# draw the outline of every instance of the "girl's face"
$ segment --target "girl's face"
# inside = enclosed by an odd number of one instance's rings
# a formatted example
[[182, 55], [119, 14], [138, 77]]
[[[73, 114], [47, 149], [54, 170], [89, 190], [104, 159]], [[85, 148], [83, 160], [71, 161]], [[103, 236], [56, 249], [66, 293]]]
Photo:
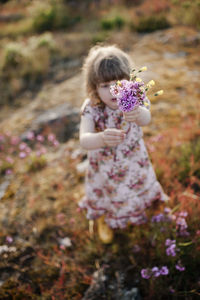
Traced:
[[117, 103], [117, 99], [112, 96], [110, 92], [110, 87], [116, 83], [116, 81], [112, 81], [108, 82], [100, 83], [97, 87], [97, 92], [102, 102], [110, 108], [114, 110], [116, 110], [118, 107]]

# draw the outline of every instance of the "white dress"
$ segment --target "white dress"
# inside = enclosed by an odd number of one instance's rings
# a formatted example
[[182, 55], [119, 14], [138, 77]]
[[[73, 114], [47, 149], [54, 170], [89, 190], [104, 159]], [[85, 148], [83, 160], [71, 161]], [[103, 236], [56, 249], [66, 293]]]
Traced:
[[82, 115], [93, 120], [97, 132], [105, 130], [107, 128], [112, 128], [123, 129], [126, 133], [126, 137], [123, 143], [115, 147], [105, 147], [88, 151], [88, 160], [89, 162], [85, 180], [85, 197], [79, 202], [79, 206], [87, 210], [87, 219], [95, 219], [104, 214], [106, 223], [113, 228], [124, 228], [128, 222], [134, 224], [139, 224], [145, 221], [145, 210], [153, 201], [158, 200], [165, 201], [166, 197], [160, 184], [157, 180], [142, 137], [143, 133], [141, 128], [136, 123], [124, 121], [122, 112], [118, 110], [113, 110], [106, 106], [103, 108], [99, 106], [91, 106], [89, 101], [86, 99]]

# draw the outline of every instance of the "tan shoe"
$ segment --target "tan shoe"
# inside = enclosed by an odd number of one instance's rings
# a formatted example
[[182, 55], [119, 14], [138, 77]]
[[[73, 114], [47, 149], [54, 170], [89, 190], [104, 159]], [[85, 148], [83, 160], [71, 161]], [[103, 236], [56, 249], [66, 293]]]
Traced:
[[97, 226], [98, 234], [100, 239], [104, 244], [108, 244], [112, 242], [114, 235], [113, 230], [106, 224], [104, 220], [104, 216], [102, 216], [97, 219]]

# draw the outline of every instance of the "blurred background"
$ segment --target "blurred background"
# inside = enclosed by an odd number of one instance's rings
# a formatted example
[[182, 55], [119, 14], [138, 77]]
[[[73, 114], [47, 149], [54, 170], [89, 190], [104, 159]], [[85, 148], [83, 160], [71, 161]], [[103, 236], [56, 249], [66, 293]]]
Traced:
[[[74, 0], [29, 0], [0, 0], [0, 7], [0, 229], [0, 299], [104, 299], [161, 299], [195, 299], [199, 297], [200, 277], [199, 237], [200, 161], [199, 83], [200, 79], [200, 1], [170, 0]], [[168, 206], [171, 218], [161, 218], [159, 222], [149, 223], [138, 228], [128, 228], [126, 232], [118, 232], [115, 242], [110, 246], [102, 245], [90, 230], [84, 213], [80, 211], [77, 204], [84, 193], [84, 174], [87, 161], [85, 152], [80, 148], [78, 140], [79, 116], [79, 109], [85, 97], [81, 69], [83, 61], [91, 47], [99, 43], [106, 44], [116, 44], [130, 55], [136, 68], [147, 66], [147, 71], [141, 74], [144, 81], [155, 80], [156, 86], [148, 93], [151, 101], [152, 121], [150, 125], [144, 128], [145, 140], [159, 180], [170, 199]], [[140, 273], [142, 268], [151, 268], [156, 265], [169, 267], [169, 276], [149, 280], [142, 278]], [[177, 240], [177, 254], [175, 258], [166, 255], [165, 239]], [[164, 94], [159, 97], [153, 97], [154, 91], [164, 89]], [[155, 213], [163, 214], [164, 207], [160, 207]], [[185, 271], [180, 271], [174, 266], [178, 265], [184, 267]], [[149, 214], [149, 220], [155, 214], [152, 210]], [[180, 223], [182, 230], [180, 235]]]

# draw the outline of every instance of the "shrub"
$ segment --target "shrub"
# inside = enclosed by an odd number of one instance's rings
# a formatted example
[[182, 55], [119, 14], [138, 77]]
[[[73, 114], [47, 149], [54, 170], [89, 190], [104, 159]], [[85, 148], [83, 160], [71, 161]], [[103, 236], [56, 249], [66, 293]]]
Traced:
[[135, 26], [136, 31], [139, 32], [143, 33], [148, 32], [153, 32], [153, 31], [165, 29], [170, 27], [170, 24], [166, 18], [167, 17], [161, 16], [157, 16], [159, 17], [153, 16], [149, 16], [151, 17], [145, 17], [141, 18], [138, 24], [136, 25]]
[[45, 156], [43, 156], [37, 157], [36, 155], [32, 155], [29, 160], [28, 164], [27, 169], [29, 172], [34, 172], [39, 171], [44, 168], [47, 164], [47, 160], [46, 160]]
[[54, 3], [53, 5], [39, 8], [35, 13], [35, 15], [33, 19], [33, 31], [41, 33], [41, 32], [50, 31], [56, 29], [62, 29], [71, 27], [81, 20], [81, 17], [78, 15], [74, 15], [74, 13], [69, 12], [67, 6], [60, 4], [58, 4]]
[[119, 16], [116, 16], [116, 17], [108, 19], [102, 19], [101, 22], [101, 28], [104, 30], [120, 29], [119, 30], [125, 25], [125, 22], [123, 18]]
[[40, 32], [40, 33], [45, 31], [52, 30], [54, 26], [55, 22], [56, 14], [55, 8], [53, 7], [51, 7], [38, 13], [38, 15], [36, 15], [33, 21], [33, 28], [36, 32]]
[[22, 49], [20, 45], [21, 44], [16, 43], [12, 42], [14, 43], [9, 43], [5, 48], [4, 53], [4, 57], [2, 65], [2, 69], [10, 68], [14, 67], [14, 68], [18, 66], [23, 58]]
[[9, 43], [4, 47], [1, 59], [2, 59], [0, 69], [0, 83], [1, 93], [0, 104], [4, 104], [8, 102], [12, 102], [12, 99], [21, 91], [26, 88], [30, 88], [35, 87], [36, 84], [40, 83], [40, 81], [47, 73], [49, 69], [50, 64], [54, 57], [56, 50], [56, 46], [51, 34], [47, 33], [39, 36], [38, 37], [34, 36], [30, 38], [26, 41], [26, 44], [22, 42], [20, 43]]

